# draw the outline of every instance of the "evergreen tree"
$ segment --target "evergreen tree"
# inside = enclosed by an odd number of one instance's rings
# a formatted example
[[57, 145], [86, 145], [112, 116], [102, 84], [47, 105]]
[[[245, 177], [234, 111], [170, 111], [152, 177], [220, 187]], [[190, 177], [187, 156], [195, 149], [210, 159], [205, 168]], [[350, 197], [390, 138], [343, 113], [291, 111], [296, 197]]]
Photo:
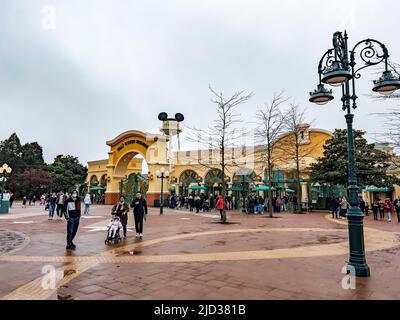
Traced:
[[45, 163], [43, 157], [43, 150], [41, 146], [36, 142], [32, 142], [34, 143], [27, 143], [21, 147], [21, 158], [24, 164], [25, 168], [37, 167], [41, 167], [45, 166]]
[[[356, 155], [356, 169], [358, 186], [363, 187], [369, 185], [373, 185], [377, 187], [391, 187], [399, 182], [397, 178], [387, 175], [386, 171], [392, 162], [389, 156], [382, 151], [375, 149], [373, 144], [368, 143], [364, 136], [365, 132], [360, 130], [353, 130]], [[322, 183], [328, 183], [332, 185], [342, 185], [347, 186], [348, 182], [347, 137], [347, 130], [343, 129], [336, 129], [332, 138], [327, 141], [324, 147], [324, 157], [318, 158], [317, 162], [311, 165], [311, 178], [315, 181]]]
[[16, 133], [13, 133], [9, 138], [0, 142], [0, 167], [4, 163], [6, 163], [13, 168], [13, 173], [21, 173], [24, 169], [24, 164], [22, 158], [22, 147], [19, 139]]
[[70, 155], [65, 156], [63, 155], [58, 155], [55, 159], [53, 163], [49, 165], [49, 170], [53, 181], [52, 188], [53, 190], [58, 191], [62, 190], [66, 191], [70, 191], [78, 185], [82, 184], [85, 180], [87, 175], [87, 168], [81, 164], [79, 162], [78, 158]]

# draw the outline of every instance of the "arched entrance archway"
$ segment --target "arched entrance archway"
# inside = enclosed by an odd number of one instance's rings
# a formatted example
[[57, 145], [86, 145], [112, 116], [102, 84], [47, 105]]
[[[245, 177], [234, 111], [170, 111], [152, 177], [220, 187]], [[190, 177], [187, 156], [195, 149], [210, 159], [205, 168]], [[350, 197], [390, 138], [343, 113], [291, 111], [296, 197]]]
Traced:
[[134, 173], [141, 174], [142, 162], [135, 158], [136, 155], [141, 155], [147, 163], [149, 171], [148, 174], [148, 192], [143, 196], [147, 197], [149, 205], [152, 205], [155, 199], [159, 198], [160, 182], [156, 179], [155, 174], [156, 170], [162, 166], [167, 166], [166, 139], [161, 135], [148, 134], [135, 130], [131, 130], [121, 134], [114, 139], [107, 142], [107, 144], [110, 148], [107, 170], [108, 179], [107, 179], [106, 204], [112, 204], [117, 202], [121, 193], [121, 186], [124, 181], [129, 180], [129, 175], [132, 179], [136, 178], [130, 174]]

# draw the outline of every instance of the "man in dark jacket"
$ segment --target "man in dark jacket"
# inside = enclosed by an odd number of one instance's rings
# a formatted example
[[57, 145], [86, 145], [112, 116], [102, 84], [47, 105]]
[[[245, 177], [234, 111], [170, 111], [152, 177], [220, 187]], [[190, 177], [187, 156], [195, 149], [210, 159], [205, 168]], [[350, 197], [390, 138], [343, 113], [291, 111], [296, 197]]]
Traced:
[[333, 197], [330, 201], [330, 207], [332, 214], [332, 218], [338, 218], [338, 213], [340, 205], [338, 199], [335, 197]]
[[78, 194], [77, 190], [73, 190], [70, 197], [65, 201], [64, 206], [64, 212], [66, 212], [67, 224], [67, 245], [66, 250], [75, 250], [76, 248], [75, 243], [74, 245], [73, 240], [77, 232], [79, 225], [81, 214], [81, 200]]
[[141, 193], [137, 193], [135, 198], [131, 204], [131, 208], [133, 208], [134, 214], [136, 233], [136, 238], [138, 238], [142, 239], [143, 235], [143, 221], [146, 217], [148, 213], [148, 210], [146, 200], [143, 198]]

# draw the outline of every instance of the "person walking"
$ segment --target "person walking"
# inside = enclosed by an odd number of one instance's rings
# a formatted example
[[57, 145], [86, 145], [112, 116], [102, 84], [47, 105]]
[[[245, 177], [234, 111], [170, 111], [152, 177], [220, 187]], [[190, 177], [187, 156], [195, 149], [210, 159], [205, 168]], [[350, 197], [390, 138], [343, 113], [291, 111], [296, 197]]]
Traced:
[[57, 196], [55, 192], [53, 192], [49, 198], [49, 204], [48, 202], [49, 208], [49, 216], [48, 220], [53, 220], [54, 214], [56, 207], [57, 200]]
[[57, 216], [57, 220], [61, 220], [62, 216], [64, 212], [64, 204], [66, 200], [66, 196], [65, 196], [63, 191], [62, 191], [58, 193], [57, 200], [57, 205], [56, 210]]
[[282, 199], [281, 201], [280, 197], [277, 197], [275, 204], [276, 210], [276, 212], [281, 212]]
[[380, 220], [384, 220], [385, 215], [384, 214], [384, 202], [383, 204], [380, 200], [379, 203], [379, 208]]
[[330, 206], [332, 214], [332, 218], [334, 218], [338, 219], [338, 213], [340, 205], [339, 202], [336, 197], [333, 197], [330, 202]]
[[369, 216], [369, 211], [370, 207], [368, 202], [365, 202], [365, 216]]
[[22, 204], [22, 208], [26, 208], [27, 201], [27, 197], [25, 195], [23, 198]]
[[400, 224], [400, 198], [399, 198], [395, 200], [394, 203], [394, 208], [397, 214], [398, 221]]
[[190, 194], [188, 198], [189, 209], [191, 213], [192, 211], [193, 213], [194, 203], [194, 198], [193, 194]]
[[78, 194], [77, 190], [73, 190], [70, 197], [66, 200], [64, 205], [64, 209], [68, 223], [67, 224], [67, 245], [66, 250], [74, 250], [77, 248], [73, 242], [74, 239], [78, 230], [81, 214], [81, 200]]
[[195, 209], [196, 207], [196, 213], [199, 213], [201, 205], [201, 199], [199, 195], [197, 194], [194, 199]]
[[374, 220], [378, 220], [378, 213], [380, 206], [379, 201], [376, 199], [375, 199], [372, 204], [372, 207]]
[[14, 193], [12, 191], [10, 194], [9, 204], [10, 202], [10, 208], [12, 208], [13, 203], [15, 199]]
[[37, 199], [35, 195], [33, 195], [32, 198], [32, 203], [34, 207]]
[[127, 227], [128, 219], [129, 207], [124, 196], [121, 196], [119, 202], [113, 206], [112, 210], [112, 214], [119, 217], [121, 223], [123, 227], [123, 231], [124, 237], [125, 239], [127, 236]]
[[89, 191], [85, 196], [84, 201], [85, 208], [84, 209], [84, 215], [89, 215], [90, 209], [91, 203], [92, 205], [91, 198]]
[[45, 200], [45, 210], [46, 212], [49, 208], [50, 199], [51, 195], [50, 192], [46, 195]]
[[387, 216], [387, 221], [390, 222], [391, 222], [391, 218], [392, 214], [393, 206], [389, 198], [386, 198], [385, 201], [384, 208], [384, 212]]
[[223, 210], [224, 212], [224, 207], [223, 196], [221, 195], [220, 194], [216, 203], [215, 209], [220, 211], [221, 221], [225, 220], [224, 219]]
[[134, 214], [136, 233], [136, 238], [142, 239], [143, 237], [143, 220], [146, 219], [147, 213], [148, 215], [148, 210], [146, 200], [142, 198], [142, 194], [141, 193], [137, 193], [135, 198], [132, 202], [131, 204], [131, 208], [133, 208]]
[[258, 203], [257, 212], [258, 214], [263, 215], [264, 213], [265, 206], [264, 203], [265, 201], [261, 195], [258, 199]]
[[364, 200], [360, 195], [359, 197], [359, 206], [363, 214], [365, 214], [365, 207], [366, 205]]
[[347, 214], [348, 207], [348, 203], [346, 198], [347, 197], [343, 196], [341, 201], [340, 204], [340, 217], [341, 219], [345, 219]]

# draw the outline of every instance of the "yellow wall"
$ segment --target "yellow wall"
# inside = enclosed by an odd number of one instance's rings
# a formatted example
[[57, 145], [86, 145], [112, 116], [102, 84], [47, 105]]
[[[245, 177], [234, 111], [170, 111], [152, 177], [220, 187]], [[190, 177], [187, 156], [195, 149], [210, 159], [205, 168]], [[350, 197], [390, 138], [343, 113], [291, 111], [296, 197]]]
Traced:
[[[102, 175], [106, 174], [108, 178], [107, 193], [119, 193], [119, 182], [130, 174], [142, 172], [142, 159], [133, 158], [136, 154], [141, 154], [147, 162], [149, 171], [149, 189], [148, 194], [159, 194], [161, 186], [161, 180], [156, 178], [156, 171], [163, 167], [168, 170], [172, 170], [169, 177], [178, 180], [184, 171], [190, 169], [195, 171], [204, 181], [208, 171], [214, 168], [220, 169], [218, 152], [214, 150], [206, 150], [184, 151], [176, 154], [176, 163], [171, 169], [167, 160], [167, 149], [168, 143], [164, 136], [147, 134], [139, 131], [132, 130], [124, 133], [106, 143], [110, 146], [109, 158], [105, 160], [88, 162], [88, 183], [94, 174], [100, 180]], [[263, 180], [265, 167], [262, 155], [262, 147], [256, 147], [248, 146], [244, 148], [238, 148], [231, 150], [231, 157], [235, 163], [227, 161], [226, 174], [232, 183], [235, 172], [240, 168], [250, 168]], [[307, 142], [301, 146], [300, 151], [302, 158], [301, 169], [305, 178], [307, 175], [307, 166], [317, 158], [323, 155], [323, 146], [326, 140], [331, 137], [330, 133], [320, 129], [309, 129], [307, 133]], [[282, 170], [286, 172], [295, 168], [295, 163], [287, 157], [285, 151], [292, 147], [292, 137], [284, 134], [277, 142], [274, 151], [276, 165], [275, 170]], [[174, 185], [178, 190], [178, 185], [173, 184], [167, 185], [165, 190]], [[206, 165], [203, 164], [207, 159], [212, 161]]]

